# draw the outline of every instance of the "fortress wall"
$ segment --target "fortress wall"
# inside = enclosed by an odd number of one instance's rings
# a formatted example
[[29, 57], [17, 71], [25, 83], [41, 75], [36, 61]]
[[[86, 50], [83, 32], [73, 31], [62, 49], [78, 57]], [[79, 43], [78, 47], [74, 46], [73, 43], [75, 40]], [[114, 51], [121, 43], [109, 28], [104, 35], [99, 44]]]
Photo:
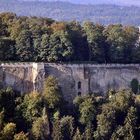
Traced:
[[[10, 86], [14, 88], [16, 90], [21, 92], [22, 93], [28, 93], [32, 91], [36, 91], [41, 92], [43, 88], [43, 86], [44, 78], [49, 76], [52, 75], [57, 78], [58, 81], [63, 93], [65, 99], [69, 100], [67, 101], [72, 101], [78, 94], [85, 95], [88, 93], [99, 93], [103, 95], [107, 94], [106, 93], [109, 89], [113, 89], [117, 90], [125, 88], [126, 89], [130, 89], [130, 84], [132, 80], [132, 79], [136, 78], [140, 83], [140, 65], [138, 64], [126, 64], [128, 65], [120, 64], [97, 65], [89, 64], [66, 64], [44, 63], [5, 63], [0, 65], [0, 80], [4, 86]], [[78, 83], [80, 83], [80, 87], [78, 87]]]
[[13, 89], [22, 93], [28, 93], [34, 91], [40, 91], [38, 90], [42, 89], [42, 80], [43, 78], [39, 78], [42, 76], [43, 77], [43, 74], [45, 74], [43, 64], [31, 63], [2, 63], [0, 66], [0, 81], [5, 87], [9, 86], [13, 88]]
[[[111, 89], [119, 90], [122, 89], [130, 89], [130, 84], [132, 80], [133, 79], [137, 79], [140, 83], [140, 65], [138, 64], [125, 64], [127, 65], [121, 64], [96, 65], [88, 64], [47, 64], [49, 63], [45, 64], [45, 68], [46, 76], [52, 75], [56, 77], [57, 78], [62, 89], [64, 95], [66, 99], [71, 101], [74, 97], [78, 95], [80, 91], [82, 96], [88, 93], [98, 93], [102, 95], [105, 95], [108, 90]], [[78, 87], [78, 82], [81, 82], [81, 87], [79, 90]]]
[[109, 89], [113, 89], [117, 90], [122, 89], [130, 89], [130, 84], [133, 79], [137, 79], [140, 83], [140, 66], [138, 65], [130, 65], [124, 66], [126, 65], [122, 65], [117, 67], [114, 66], [98, 68], [99, 67], [90, 68], [90, 78], [91, 80], [90, 85], [91, 91], [96, 92], [98, 92], [104, 95]]

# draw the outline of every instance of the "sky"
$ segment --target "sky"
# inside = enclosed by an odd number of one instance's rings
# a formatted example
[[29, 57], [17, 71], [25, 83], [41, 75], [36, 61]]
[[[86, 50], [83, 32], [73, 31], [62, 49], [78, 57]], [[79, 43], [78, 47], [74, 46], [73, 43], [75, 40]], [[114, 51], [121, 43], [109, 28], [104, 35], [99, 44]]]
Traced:
[[[140, 0], [31, 0], [34, 1], [62, 1], [75, 3], [82, 4], [114, 4], [123, 5], [127, 5], [132, 6], [130, 5], [140, 6]], [[25, 0], [28, 1], [32, 1], [30, 0]]]

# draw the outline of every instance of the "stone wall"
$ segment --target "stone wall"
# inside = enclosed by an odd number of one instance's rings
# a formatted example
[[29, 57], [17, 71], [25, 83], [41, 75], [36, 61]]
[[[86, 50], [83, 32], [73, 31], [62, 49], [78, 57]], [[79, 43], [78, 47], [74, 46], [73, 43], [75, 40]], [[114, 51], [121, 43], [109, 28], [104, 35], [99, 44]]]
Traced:
[[[74, 99], [73, 98], [79, 94], [84, 95], [88, 93], [94, 93], [98, 94], [105, 95], [108, 90], [111, 89], [119, 90], [122, 89], [130, 89], [130, 84], [133, 79], [137, 79], [140, 83], [140, 65], [138, 64], [132, 64], [126, 65], [122, 64], [114, 64], [102, 65], [82, 64], [55, 64], [45, 64], [45, 68], [46, 76], [52, 75], [56, 77], [58, 80], [64, 94], [64, 97], [70, 101]], [[77, 83], [81, 83], [81, 87], [79, 88]]]
[[3, 86], [7, 87], [8, 86], [12, 87], [15, 90], [21, 92], [21, 94], [26, 93], [28, 93], [34, 91], [41, 91], [42, 89], [42, 85], [44, 78], [45, 73], [44, 68], [44, 64], [40, 63], [41, 64], [33, 63], [2, 63], [0, 66], [0, 82], [1, 82]]
[[21, 92], [22, 93], [28, 93], [32, 91], [36, 91], [41, 92], [43, 88], [43, 84], [44, 78], [50, 76], [48, 75], [52, 75], [57, 78], [57, 79], [62, 90], [64, 96], [68, 101], [72, 101], [78, 94], [84, 95], [88, 93], [98, 93], [104, 95], [109, 89], [113, 89], [117, 90], [125, 88], [126, 89], [130, 89], [130, 84], [132, 80], [133, 79], [137, 79], [140, 83], [140, 65], [138, 64], [125, 65], [123, 64], [95, 65], [89, 64], [66, 64], [44, 63], [14, 63], [9, 64], [5, 63], [0, 65], [0, 80], [3, 84], [5, 86], [11, 86], [16, 90]]

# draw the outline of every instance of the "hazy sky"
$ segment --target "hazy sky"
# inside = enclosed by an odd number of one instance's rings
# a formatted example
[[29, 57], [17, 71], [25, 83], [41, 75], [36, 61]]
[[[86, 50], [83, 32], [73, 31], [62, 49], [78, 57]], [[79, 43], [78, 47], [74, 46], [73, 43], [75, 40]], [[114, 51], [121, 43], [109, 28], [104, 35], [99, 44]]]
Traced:
[[[32, 0], [35, 1], [68, 1], [74, 3], [90, 4], [112, 4], [127, 5], [133, 5], [140, 6], [140, 0]], [[30, 0], [25, 0], [28, 1], [32, 1]]]

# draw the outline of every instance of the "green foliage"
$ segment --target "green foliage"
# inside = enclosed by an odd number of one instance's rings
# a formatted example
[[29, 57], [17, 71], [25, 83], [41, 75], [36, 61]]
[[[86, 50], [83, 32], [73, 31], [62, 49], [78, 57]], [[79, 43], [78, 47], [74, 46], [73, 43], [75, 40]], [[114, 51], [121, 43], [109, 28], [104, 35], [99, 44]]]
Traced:
[[84, 134], [84, 140], [93, 140], [94, 139], [93, 136], [94, 135], [93, 131], [92, 124], [90, 124], [86, 126]]
[[53, 140], [66, 140], [64, 139], [70, 140], [72, 139], [74, 132], [74, 118], [70, 116], [67, 116], [60, 119], [56, 119], [53, 123], [53, 131], [52, 136]]
[[134, 58], [133, 57], [133, 50], [136, 46], [136, 45], [139, 35], [138, 36], [139, 30], [137, 28], [129, 26], [124, 27], [120, 24], [116, 25], [109, 25], [104, 31], [104, 35], [106, 36], [107, 40], [106, 40], [109, 45], [109, 58], [112, 63], [130, 63], [132, 62]]
[[[125, 117], [126, 112], [129, 108], [130, 106], [134, 104], [133, 98], [131, 93], [127, 91], [127, 92], [125, 90], [117, 92], [110, 97], [109, 97], [110, 99], [109, 103], [103, 104], [102, 109], [102, 113], [97, 116], [97, 129], [94, 134], [95, 139], [104, 138], [110, 139], [114, 129], [118, 126], [117, 125], [123, 124], [123, 121]], [[119, 130], [123, 128], [118, 128], [117, 132], [118, 131], [121, 131]], [[114, 133], [112, 137], [114, 137], [115, 134]]]
[[139, 85], [139, 81], [137, 79], [133, 79], [131, 82], [131, 88], [133, 93], [137, 94], [138, 93]]
[[32, 57], [33, 59], [34, 50], [32, 45], [32, 41], [31, 34], [28, 30], [24, 29], [26, 30], [22, 30], [19, 34], [16, 40], [16, 52], [18, 59], [18, 60], [25, 61], [29, 61], [33, 60]]
[[62, 133], [63, 139], [63, 140], [68, 139], [66, 140], [71, 140], [74, 132], [74, 118], [70, 116], [65, 116], [67, 117], [63, 117], [60, 121], [60, 125], [61, 129], [60, 127]]
[[91, 98], [87, 98], [86, 100], [81, 103], [79, 107], [80, 115], [80, 122], [85, 125], [89, 124], [93, 122], [96, 116], [96, 108], [94, 104], [94, 100]]
[[95, 25], [93, 23], [89, 22], [85, 22], [84, 26], [83, 26], [85, 33], [86, 31], [87, 38], [89, 49], [89, 60], [91, 61], [95, 61], [95, 60], [100, 63], [104, 63], [108, 60], [104, 60], [106, 59], [105, 57], [107, 49], [107, 47], [105, 43], [105, 36], [103, 34], [104, 26], [98, 25], [99, 24]]
[[125, 136], [124, 135], [125, 138], [123, 139], [130, 139], [135, 140], [135, 130], [137, 129], [136, 125], [137, 127], [137, 112], [136, 108], [132, 107], [130, 107], [128, 111], [127, 115], [124, 122]]
[[84, 100], [84, 98], [80, 96], [77, 96], [74, 100], [74, 102], [73, 100], [74, 105], [79, 107], [80, 105]]
[[82, 140], [83, 138], [83, 136], [80, 131], [79, 128], [77, 128], [72, 140]]
[[6, 125], [3, 129], [1, 133], [2, 133], [2, 138], [0, 139], [5, 140], [13, 140], [16, 129], [16, 125], [13, 123], [10, 123], [6, 124]]
[[54, 121], [53, 124], [52, 137], [53, 140], [62, 140], [63, 138], [62, 132], [61, 131], [60, 120], [58, 119]]
[[130, 107], [128, 111], [127, 115], [125, 119], [124, 124], [123, 126], [118, 126], [116, 130], [112, 135], [111, 140], [119, 139], [123, 139], [125, 140], [129, 139], [133, 140], [137, 139], [134, 137], [136, 136], [135, 133], [137, 131], [135, 131], [137, 128], [137, 112], [135, 108], [134, 107]]
[[43, 94], [45, 102], [48, 104], [48, 107], [54, 109], [54, 108], [59, 106], [62, 100], [62, 97], [60, 89], [58, 85], [58, 83], [56, 79], [52, 76], [49, 76], [46, 80], [44, 84], [44, 89]]
[[132, 93], [128, 91], [123, 90], [121, 91], [116, 92], [114, 95], [113, 94], [110, 100], [110, 104], [117, 110], [124, 111], [128, 109], [133, 103], [134, 105], [134, 101], [131, 99], [133, 98]]
[[8, 38], [0, 38], [0, 60], [7, 61], [16, 59], [15, 58], [15, 50], [14, 41]]
[[102, 139], [109, 139], [113, 131], [114, 126], [115, 128], [116, 123], [115, 116], [116, 118], [115, 114], [116, 112], [114, 108], [109, 104], [106, 104], [102, 106], [102, 113], [98, 115], [97, 116], [97, 129], [94, 133], [95, 140]]
[[[111, 91], [108, 93], [109, 97], [104, 97], [89, 95], [82, 97], [78, 97], [74, 100], [74, 104], [69, 105], [63, 104], [63, 111], [61, 111], [60, 104], [61, 100], [52, 100], [52, 97], [59, 97], [58, 94], [52, 94], [51, 98], [46, 98], [43, 94], [33, 93], [27, 94], [20, 96], [15, 96], [16, 93], [10, 88], [0, 89], [0, 140], [63, 140], [104, 140], [117, 140], [139, 140], [140, 128], [139, 130], [140, 122], [140, 115], [139, 117], [140, 109], [140, 97], [126, 90], [118, 91]], [[47, 88], [53, 87], [57, 90], [58, 86], [56, 79], [50, 76], [48, 81], [46, 81]], [[8, 109], [11, 107], [12, 110]], [[48, 100], [51, 99], [51, 102]], [[48, 106], [51, 104], [52, 106]], [[74, 108], [76, 105], [76, 109]], [[10, 105], [10, 107], [7, 106]]]
[[73, 53], [73, 48], [72, 43], [71, 43], [67, 32], [61, 31], [53, 33], [50, 37], [50, 44], [48, 52], [49, 52], [48, 59], [49, 62], [66, 61], [70, 61]]
[[33, 139], [38, 140], [45, 140], [49, 138], [50, 132], [49, 124], [48, 117], [46, 113], [45, 108], [43, 109], [43, 113], [42, 117], [38, 117], [37, 120], [34, 121], [32, 127], [32, 131]]
[[75, 21], [69, 22], [58, 22], [47, 18], [27, 17], [19, 16], [19, 17], [12, 13], [2, 13], [0, 16], [0, 61], [28, 61], [33, 62], [31, 61], [44, 62], [71, 62], [90, 61], [93, 63], [140, 63], [140, 43], [138, 42], [139, 36], [139, 29], [133, 26], [124, 26], [120, 24], [104, 26], [99, 24], [95, 24], [91, 22], [86, 22], [81, 25], [80, 22]]
[[41, 117], [42, 111], [42, 102], [43, 104], [42, 97], [41, 98], [40, 94], [36, 93], [32, 93], [30, 94], [26, 94], [24, 97], [23, 101], [20, 106], [19, 109], [20, 110], [22, 111], [23, 118], [25, 118], [25, 119], [28, 123], [29, 127], [35, 120], [37, 120], [38, 117]]
[[29, 140], [28, 135], [28, 134], [23, 133], [25, 132], [21, 132], [19, 133], [14, 135], [14, 140]]

